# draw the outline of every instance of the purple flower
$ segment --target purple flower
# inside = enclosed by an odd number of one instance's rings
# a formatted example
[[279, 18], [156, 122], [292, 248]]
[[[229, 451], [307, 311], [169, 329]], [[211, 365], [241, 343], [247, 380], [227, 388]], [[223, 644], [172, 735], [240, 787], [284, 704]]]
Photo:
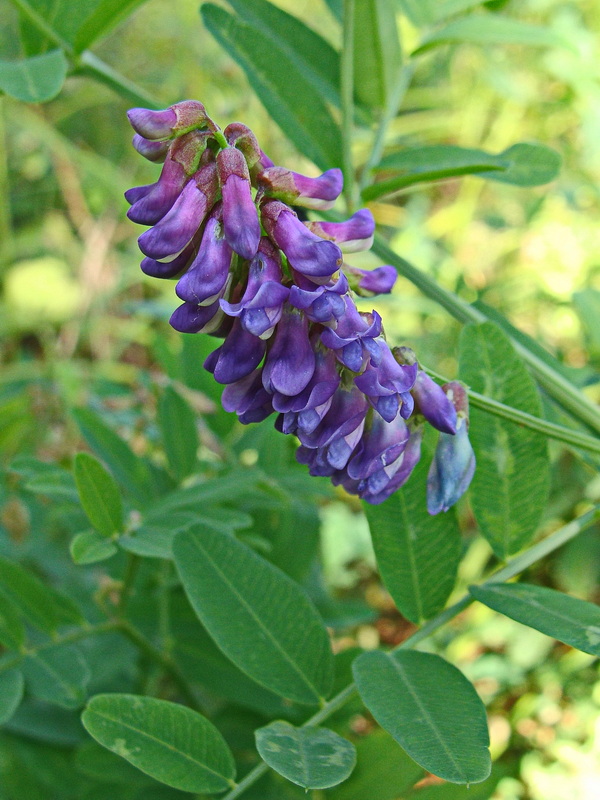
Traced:
[[373, 242], [375, 223], [371, 212], [367, 209], [361, 209], [345, 222], [336, 222], [314, 221], [306, 223], [307, 228], [320, 237], [332, 240], [338, 244], [343, 252], [356, 252], [370, 249]]
[[133, 146], [143, 157], [152, 162], [159, 163], [165, 160], [169, 147], [169, 143], [161, 141], [151, 141], [136, 133], [133, 137], [132, 142]]
[[170, 321], [171, 326], [176, 330], [185, 333], [210, 333], [217, 329], [221, 321], [223, 314], [217, 301], [211, 305], [199, 306], [197, 304], [185, 302], [175, 310], [171, 316]]
[[348, 265], [344, 265], [344, 271], [349, 278], [352, 289], [362, 296], [371, 296], [390, 293], [397, 279], [398, 274], [395, 268], [390, 265], [385, 265], [371, 270], [367, 270], [354, 267]]
[[266, 390], [270, 393], [278, 392], [284, 395], [293, 396], [297, 395], [304, 390], [314, 374], [315, 364], [315, 355], [308, 337], [308, 322], [305, 316], [290, 306], [285, 306], [281, 320], [276, 329], [271, 346], [267, 355], [263, 372], [263, 384]]
[[343, 189], [343, 175], [341, 170], [336, 168], [327, 171], [317, 178], [310, 178], [281, 167], [272, 166], [260, 173], [257, 178], [258, 186], [267, 196], [273, 197], [287, 204], [301, 206], [306, 208], [326, 210], [332, 207]]
[[345, 314], [340, 318], [336, 329], [326, 328], [321, 335], [321, 340], [324, 345], [335, 351], [339, 360], [352, 371], [361, 372], [370, 360], [375, 367], [379, 364], [382, 354], [380, 345], [375, 339], [381, 335], [381, 318], [375, 310], [370, 314], [363, 314], [358, 311], [353, 301], [348, 295], [344, 299], [346, 307]]
[[209, 305], [222, 295], [229, 273], [232, 256], [232, 249], [224, 238], [220, 204], [216, 204], [206, 224], [197, 256], [186, 273], [179, 280], [176, 287], [176, 293], [182, 300], [200, 305]]
[[290, 290], [289, 303], [295, 307], [304, 311], [306, 315], [311, 321], [326, 324], [341, 317], [345, 313], [346, 307], [343, 296], [348, 290], [348, 282], [346, 277], [342, 272], [336, 281], [325, 285], [316, 285], [298, 273], [296, 277], [297, 285], [293, 285]]
[[365, 480], [396, 461], [404, 450], [409, 437], [409, 433], [406, 423], [398, 415], [393, 422], [386, 422], [377, 414], [372, 414], [370, 420], [361, 440], [347, 466], [347, 473], [350, 478], [357, 480]]
[[365, 501], [375, 505], [383, 502], [387, 499], [408, 480], [414, 468], [420, 459], [423, 430], [423, 425], [415, 426], [410, 422], [408, 426], [409, 437], [403, 451], [395, 462], [375, 472], [365, 481], [360, 482], [357, 488], [359, 494]]
[[271, 402], [271, 396], [264, 388], [262, 380], [262, 369], [256, 369], [245, 377], [233, 383], [228, 384], [222, 392], [222, 404], [224, 409], [229, 412], [236, 412], [241, 421], [245, 424], [261, 421], [274, 412]]
[[242, 152], [233, 147], [229, 147], [220, 151], [217, 156], [217, 164], [223, 200], [223, 221], [226, 239], [233, 250], [245, 259], [252, 259], [257, 252], [261, 234], [260, 224], [257, 211], [252, 197], [250, 179], [247, 165]]
[[239, 319], [234, 320], [233, 325], [223, 344], [209, 355], [204, 364], [205, 369], [214, 374], [215, 380], [220, 383], [227, 384], [233, 383], [249, 375], [262, 361], [266, 348], [266, 342], [244, 330]]
[[423, 370], [419, 370], [412, 391], [416, 406], [416, 410], [422, 414], [427, 420], [432, 425], [438, 430], [450, 434], [455, 434], [457, 423], [457, 413], [454, 406], [442, 388], [431, 379]]
[[261, 213], [264, 227], [267, 234], [276, 246], [283, 251], [292, 267], [316, 283], [326, 283], [342, 263], [341, 250], [332, 242], [324, 240], [310, 232], [293, 211], [281, 202], [274, 200], [262, 204]]
[[157, 111], [143, 108], [131, 108], [127, 113], [129, 121], [136, 132], [146, 139], [153, 140], [167, 139], [180, 135], [197, 128], [207, 127], [209, 120], [204, 107], [200, 102], [188, 100], [174, 105], [164, 110]]
[[290, 290], [281, 284], [283, 279], [278, 252], [266, 237], [262, 237], [257, 254], [250, 263], [248, 281], [243, 297], [235, 304], [221, 299], [221, 306], [228, 315], [241, 317], [242, 326], [252, 334], [266, 338], [271, 334], [274, 327], [279, 321], [282, 315], [283, 303], [287, 300]]
[[180, 254], [170, 261], [160, 261], [146, 257], [142, 261], [140, 265], [143, 272], [149, 276], [159, 278], [171, 278], [176, 276], [186, 269], [190, 262], [193, 260], [196, 247], [196, 239], [194, 238], [184, 249]]
[[152, 228], [140, 236], [138, 240], [139, 246], [143, 253], [151, 258], [158, 260], [178, 255], [191, 240], [203, 221], [207, 212], [214, 202], [217, 187], [216, 182], [216, 168], [213, 162], [200, 169], [196, 177], [189, 181], [168, 213]]
[[179, 163], [169, 158], [165, 161], [159, 180], [149, 188], [148, 192], [135, 201], [127, 213], [128, 218], [134, 222], [146, 225], [153, 225], [163, 218], [172, 207], [181, 193], [188, 179], [184, 169]]
[[407, 418], [411, 414], [414, 404], [409, 393], [414, 384], [418, 369], [417, 365], [402, 365], [398, 364], [385, 341], [380, 340], [381, 359], [377, 366], [368, 365], [363, 373], [355, 378], [355, 384], [366, 395], [373, 406], [388, 424], [392, 422], [400, 409], [402, 417]]

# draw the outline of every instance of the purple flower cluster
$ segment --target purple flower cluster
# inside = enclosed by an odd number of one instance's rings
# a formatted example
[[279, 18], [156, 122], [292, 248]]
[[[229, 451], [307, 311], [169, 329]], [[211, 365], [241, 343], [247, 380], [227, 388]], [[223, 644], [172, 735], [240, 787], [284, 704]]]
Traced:
[[224, 340], [203, 365], [224, 388], [222, 399], [225, 410], [235, 412], [243, 424], [260, 421], [277, 412], [276, 429], [299, 438], [298, 461], [308, 465], [311, 475], [330, 477], [333, 483], [373, 504], [382, 502], [407, 481], [420, 456], [424, 420], [441, 432], [428, 480], [428, 510], [433, 514], [446, 510], [467, 490], [475, 465], [468, 435], [467, 394], [458, 382], [439, 387], [419, 366], [410, 348], [389, 348], [378, 312], [359, 312], [353, 295], [371, 296], [391, 291], [397, 274], [391, 265], [367, 271], [345, 264], [343, 253], [370, 249], [375, 226], [371, 213], [363, 208], [345, 222], [304, 221], [293, 208], [330, 209], [342, 191], [342, 172], [333, 168], [316, 178], [309, 178], [273, 164], [263, 152], [250, 128], [234, 122], [222, 130], [209, 118], [202, 103], [187, 100], [162, 111], [133, 108], [128, 115], [136, 134], [132, 144], [145, 158], [164, 164], [157, 183], [128, 190], [129, 219], [151, 227], [139, 237], [143, 271], [150, 276], [177, 279], [176, 292], [182, 303], [171, 316], [171, 326], [184, 333], [208, 332]]

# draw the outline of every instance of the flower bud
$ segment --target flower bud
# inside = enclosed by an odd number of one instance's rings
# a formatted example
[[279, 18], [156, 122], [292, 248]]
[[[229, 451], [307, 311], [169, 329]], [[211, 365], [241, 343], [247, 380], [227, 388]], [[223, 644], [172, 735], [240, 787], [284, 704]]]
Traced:
[[415, 383], [411, 390], [416, 404], [416, 410], [420, 412], [430, 424], [440, 431], [450, 434], [456, 433], [457, 415], [455, 407], [443, 389], [428, 375], [422, 370], [418, 371]]
[[266, 195], [277, 199], [291, 205], [296, 205], [308, 208], [325, 210], [332, 207], [343, 189], [343, 176], [341, 170], [336, 168], [327, 171], [317, 178], [310, 178], [281, 167], [272, 166], [261, 173], [257, 177], [258, 186]]
[[169, 142], [153, 141], [147, 139], [136, 133], [132, 139], [132, 143], [137, 152], [151, 162], [163, 162], [166, 156], [169, 148]]
[[164, 110], [157, 111], [143, 108], [135, 108], [128, 110], [127, 115], [130, 123], [136, 132], [146, 139], [153, 140], [169, 139], [183, 134], [198, 128], [206, 128], [210, 123], [215, 126], [207, 115], [203, 104], [197, 101], [187, 100], [174, 105]]
[[331, 240], [338, 244], [343, 252], [357, 252], [367, 250], [371, 247], [374, 238], [375, 224], [372, 214], [368, 209], [361, 209], [344, 222], [335, 222], [313, 221], [305, 223], [306, 227], [321, 238]]
[[314, 374], [315, 366], [315, 355], [308, 337], [308, 322], [306, 317], [288, 305], [284, 309], [282, 318], [277, 327], [272, 346], [268, 353], [263, 370], [263, 385], [271, 394], [276, 391], [284, 395], [295, 396], [304, 390]]
[[232, 257], [232, 251], [223, 234], [223, 227], [220, 212], [220, 204], [217, 204], [205, 226], [198, 254], [188, 270], [179, 280], [176, 287], [176, 293], [182, 300], [200, 305], [210, 305], [222, 296], [229, 274]]
[[185, 333], [211, 333], [217, 328], [221, 321], [223, 314], [217, 301], [211, 305], [199, 306], [194, 303], [185, 302], [175, 310], [171, 316], [170, 321], [171, 326], [177, 331]]
[[244, 258], [250, 260], [255, 256], [258, 249], [261, 233], [257, 210], [252, 197], [250, 179], [247, 165], [243, 155], [240, 151], [232, 147], [220, 150], [217, 156], [217, 164], [223, 200], [223, 222], [226, 240], [234, 251]]
[[365, 297], [371, 297], [377, 295], [390, 293], [397, 279], [398, 274], [395, 268], [390, 265], [386, 265], [370, 270], [361, 269], [348, 265], [344, 265], [343, 269], [349, 280], [351, 288], [359, 295]]

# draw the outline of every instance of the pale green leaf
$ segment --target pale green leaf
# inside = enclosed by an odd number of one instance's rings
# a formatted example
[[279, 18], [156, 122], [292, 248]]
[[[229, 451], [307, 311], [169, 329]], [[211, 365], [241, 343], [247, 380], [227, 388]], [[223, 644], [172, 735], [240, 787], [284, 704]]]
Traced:
[[276, 721], [255, 731], [257, 749], [261, 757], [270, 767], [289, 780], [306, 789], [325, 789], [336, 785], [344, 780], [351, 774], [356, 762], [356, 750], [350, 742], [329, 729], [316, 727], [296, 727], [284, 721]]
[[41, 649], [27, 656], [23, 665], [23, 670], [29, 692], [40, 699], [69, 709], [78, 708], [84, 704], [86, 697], [86, 688], [90, 678], [90, 672], [87, 664], [79, 648], [74, 645], [56, 645]]
[[436, 655], [407, 650], [388, 654], [378, 651], [364, 653], [353, 664], [354, 677], [363, 702], [381, 726], [390, 733], [409, 755], [413, 759], [425, 769], [452, 783], [465, 784], [478, 783], [486, 779], [490, 773], [491, 765], [485, 709], [472, 685], [459, 670]]
[[600, 656], [600, 606], [572, 597], [552, 589], [521, 583], [504, 584], [500, 583], [469, 587], [473, 597], [491, 608], [519, 622], [591, 655]]
[[128, 761], [142, 771], [160, 782], [183, 791], [198, 793], [223, 792], [234, 785], [235, 766], [232, 754], [218, 730], [204, 717], [185, 706], [149, 697], [123, 694], [106, 694], [93, 697], [82, 715], [83, 726], [100, 744]]
[[328, 635], [316, 610], [299, 586], [278, 569], [267, 562], [232, 536], [217, 530], [196, 526], [177, 535], [172, 546], [175, 562], [188, 597], [199, 618], [219, 647], [238, 667], [256, 681], [272, 691], [297, 702], [309, 704], [317, 703], [329, 693], [333, 676], [333, 660]]
[[340, 130], [330, 113], [318, 87], [312, 84], [280, 45], [270, 39], [266, 47], [261, 28], [243, 22], [216, 5], [207, 2], [201, 8], [203, 21], [207, 28], [231, 56], [238, 62], [245, 72], [251, 86], [274, 120], [299, 151], [323, 169], [340, 166], [342, 159]]
[[423, 459], [408, 483], [380, 505], [363, 505], [368, 520], [380, 574], [399, 611], [412, 622], [419, 623], [432, 616], [443, 607], [454, 586], [460, 556], [461, 544], [460, 532], [453, 509], [443, 515], [432, 516], [427, 512], [426, 489], [428, 463]]
[[[544, 436], [473, 407], [469, 435], [476, 455], [477, 465], [470, 490], [471, 504], [481, 531], [498, 557], [504, 559], [524, 547], [532, 538], [540, 522], [547, 501], [549, 486], [549, 466], [547, 442]], [[503, 331], [491, 321], [482, 324], [466, 326], [461, 333], [459, 353], [459, 377], [472, 389], [500, 402], [541, 417], [541, 402], [533, 380]]]
[[24, 688], [24, 679], [20, 670], [16, 669], [12, 669], [0, 673], [0, 726], [9, 721], [17, 709], [22, 700]]
[[85, 531], [76, 535], [72, 540], [70, 544], [70, 554], [75, 564], [84, 565], [106, 560], [117, 552], [117, 547], [113, 542], [106, 538], [96, 531]]
[[68, 64], [64, 53], [60, 48], [45, 53], [17, 61], [10, 61], [0, 60], [0, 90], [21, 101], [31, 103], [40, 103], [49, 101], [57, 95], [62, 87], [66, 76]]
[[354, 88], [358, 99], [368, 107], [385, 108], [399, 78], [402, 59], [399, 37], [396, 22], [396, 6], [388, 0], [362, 0], [354, 4], [354, 41], [353, 46], [354, 66]]
[[186, 401], [171, 387], [167, 387], [160, 398], [158, 409], [158, 420], [161, 431], [163, 444], [169, 467], [170, 474], [179, 482], [192, 473], [197, 466], [197, 452], [199, 443], [195, 417], [194, 413]]
[[564, 38], [551, 29], [533, 24], [495, 14], [472, 14], [453, 21], [428, 36], [412, 54], [417, 55], [437, 46], [452, 43], [472, 43], [484, 46], [496, 44], [504, 45], [509, 44], [544, 47], [564, 47], [568, 46]]
[[74, 462], [74, 475], [82, 506], [92, 525], [104, 536], [110, 538], [123, 531], [123, 507], [119, 489], [113, 477], [98, 460], [86, 453], [77, 453]]

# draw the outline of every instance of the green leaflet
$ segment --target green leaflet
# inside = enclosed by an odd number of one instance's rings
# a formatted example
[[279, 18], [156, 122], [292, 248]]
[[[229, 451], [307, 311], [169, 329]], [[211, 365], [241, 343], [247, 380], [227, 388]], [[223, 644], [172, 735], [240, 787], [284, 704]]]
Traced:
[[426, 504], [426, 485], [429, 460], [421, 460], [409, 482], [382, 504], [373, 506], [365, 503], [363, 507], [368, 520], [380, 574], [398, 609], [403, 615], [415, 623], [419, 623], [432, 616], [443, 607], [454, 585], [460, 554], [460, 532], [453, 509], [442, 515], [432, 516], [428, 514]]
[[21, 671], [17, 669], [13, 669], [0, 673], [0, 726], [10, 720], [20, 703], [23, 695], [24, 687], [24, 679]]
[[[473, 509], [482, 533], [489, 542], [499, 558], [505, 559], [525, 546], [532, 538], [543, 514], [549, 490], [549, 465], [546, 439], [540, 435], [477, 409], [472, 409], [469, 434], [476, 456], [477, 464], [470, 492]], [[473, 390], [537, 416], [541, 416], [541, 403], [534, 382], [504, 333], [493, 322], [466, 326], [461, 333], [459, 353], [459, 377]]]
[[350, 742], [329, 729], [314, 727], [296, 727], [284, 721], [276, 721], [255, 731], [256, 744], [259, 754], [269, 766], [294, 783], [307, 789], [325, 789], [336, 785], [344, 780], [351, 774], [356, 762], [356, 750]]
[[179, 482], [192, 473], [197, 465], [197, 452], [199, 444], [195, 415], [186, 401], [171, 387], [167, 387], [160, 399], [158, 409], [158, 419], [170, 474]]
[[404, 649], [388, 655], [378, 651], [367, 652], [355, 660], [353, 667], [355, 680], [362, 699], [381, 726], [388, 731], [411, 757], [425, 769], [452, 783], [465, 784], [478, 783], [486, 779], [490, 773], [491, 766], [485, 709], [473, 687], [460, 671], [439, 656]]
[[354, 85], [357, 98], [368, 107], [385, 108], [399, 76], [402, 62], [402, 57], [398, 32], [396, 24], [396, 5], [386, 0], [361, 0], [354, 5]]
[[284, 574], [229, 534], [200, 525], [176, 535], [173, 545], [174, 559], [185, 590], [198, 617], [216, 643], [234, 664], [256, 681], [277, 694], [300, 703], [316, 704], [330, 692], [333, 675], [333, 659], [328, 636], [319, 615], [300, 587]]
[[74, 475], [82, 507], [91, 523], [101, 535], [107, 538], [114, 537], [123, 531], [123, 507], [119, 489], [113, 477], [98, 460], [86, 453], [77, 453], [74, 462]]
[[203, 716], [182, 705], [149, 697], [123, 694], [106, 694], [93, 697], [82, 715], [83, 725], [98, 742], [158, 781], [183, 791], [199, 793], [222, 792], [234, 785], [235, 766], [232, 754], [218, 730]]
[[519, 622], [591, 655], [600, 656], [600, 607], [580, 599], [571, 597], [556, 590], [527, 584], [512, 583], [510, 584], [488, 584], [479, 587], [473, 586], [469, 590], [473, 597], [493, 609]]
[[17, 61], [10, 61], [0, 60], [0, 90], [23, 102], [34, 103], [40, 103], [49, 101], [57, 95], [62, 87], [66, 76], [68, 64], [63, 51], [58, 48], [42, 54], [33, 56]]
[[90, 672], [87, 664], [79, 648], [74, 645], [57, 645], [44, 648], [26, 658], [23, 665], [23, 670], [29, 691], [38, 698], [68, 709], [78, 708], [84, 704], [86, 697], [86, 686], [90, 679]]

